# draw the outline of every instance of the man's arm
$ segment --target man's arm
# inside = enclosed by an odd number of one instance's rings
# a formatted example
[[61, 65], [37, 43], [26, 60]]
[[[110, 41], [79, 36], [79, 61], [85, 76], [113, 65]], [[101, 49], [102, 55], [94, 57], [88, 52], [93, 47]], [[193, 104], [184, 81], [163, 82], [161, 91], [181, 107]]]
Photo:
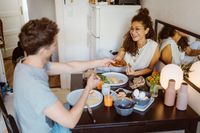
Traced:
[[56, 63], [51, 63], [50, 67], [48, 71], [48, 74], [52, 75], [64, 73], [72, 73], [81, 72], [91, 68], [99, 67], [104, 66], [109, 66], [111, 62], [112, 63], [113, 63], [115, 62], [111, 59], [99, 59], [101, 60], [85, 61], [77, 61], [64, 63], [54, 62]]
[[200, 50], [196, 49], [192, 49], [188, 46], [184, 51], [185, 51], [186, 55], [191, 56], [195, 56], [200, 55]]
[[88, 80], [87, 85], [84, 90], [82, 95], [75, 105], [74, 105], [72, 109], [70, 110], [65, 109], [61, 102], [60, 101], [56, 101], [52, 106], [45, 109], [43, 113], [48, 117], [54, 121], [58, 123], [64, 127], [70, 128], [74, 128], [78, 122], [80, 118], [82, 113], [88, 96], [91, 90], [96, 87], [100, 80], [96, 75], [92, 74]]

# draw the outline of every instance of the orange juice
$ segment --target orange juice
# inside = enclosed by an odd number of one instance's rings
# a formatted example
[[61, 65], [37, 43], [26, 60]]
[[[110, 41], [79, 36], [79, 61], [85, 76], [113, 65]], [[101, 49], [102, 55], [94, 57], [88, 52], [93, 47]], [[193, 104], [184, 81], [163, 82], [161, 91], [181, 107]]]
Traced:
[[112, 96], [108, 95], [107, 95], [105, 96], [104, 97], [104, 106], [109, 107], [111, 107], [113, 105], [113, 101]]

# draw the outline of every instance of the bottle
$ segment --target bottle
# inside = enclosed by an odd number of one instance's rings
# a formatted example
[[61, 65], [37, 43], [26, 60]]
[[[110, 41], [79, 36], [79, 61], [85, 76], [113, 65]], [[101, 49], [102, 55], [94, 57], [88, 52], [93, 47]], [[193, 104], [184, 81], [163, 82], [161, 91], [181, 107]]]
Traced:
[[187, 109], [188, 97], [188, 84], [186, 83], [182, 83], [180, 88], [177, 93], [177, 96], [176, 107], [178, 110], [182, 110], [183, 111]]
[[171, 79], [168, 81], [168, 86], [165, 91], [164, 105], [165, 104], [167, 106], [173, 106], [175, 101], [176, 92], [175, 87], [175, 80]]

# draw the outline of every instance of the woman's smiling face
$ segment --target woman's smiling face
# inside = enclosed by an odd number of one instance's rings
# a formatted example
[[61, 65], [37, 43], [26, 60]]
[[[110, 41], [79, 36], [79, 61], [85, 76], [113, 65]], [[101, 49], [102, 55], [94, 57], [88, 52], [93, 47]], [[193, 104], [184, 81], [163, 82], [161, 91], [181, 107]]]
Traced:
[[134, 42], [135, 41], [136, 42], [141, 40], [145, 38], [146, 34], [149, 32], [149, 28], [147, 28], [145, 29], [144, 25], [141, 23], [143, 22], [135, 21], [131, 24], [130, 34]]

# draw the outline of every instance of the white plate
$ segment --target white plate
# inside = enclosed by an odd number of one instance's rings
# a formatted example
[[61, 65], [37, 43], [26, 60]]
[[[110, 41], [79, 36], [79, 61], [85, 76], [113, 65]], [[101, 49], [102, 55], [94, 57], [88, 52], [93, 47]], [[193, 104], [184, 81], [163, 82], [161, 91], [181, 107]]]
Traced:
[[126, 67], [118, 67], [111, 66], [107, 67], [100, 67], [96, 68], [96, 71], [99, 73], [112, 72], [125, 72], [126, 71]]
[[[96, 90], [94, 90], [94, 92], [88, 96], [87, 103], [91, 108], [94, 107], [98, 106], [103, 100], [103, 95], [99, 92]], [[70, 105], [74, 106], [79, 99], [82, 94], [82, 93], [84, 89], [79, 89], [75, 90], [71, 92], [67, 95], [67, 101], [68, 101]], [[86, 108], [87, 108], [87, 106], [83, 107]]]
[[131, 91], [123, 88], [120, 88], [118, 89], [114, 91], [115, 90], [110, 90], [111, 95], [110, 93], [111, 97], [112, 95], [113, 101], [114, 101], [118, 99], [117, 92], [119, 89], [123, 89], [123, 90], [127, 95], [127, 93], [131, 93]]
[[142, 112], [148, 109], [150, 105], [154, 102], [154, 98], [152, 96], [148, 104], [143, 106], [137, 105], [137, 103], [134, 107], [134, 109], [138, 111], [142, 111]]
[[113, 72], [110, 72], [106, 73], [101, 74], [107, 77], [107, 78], [112, 77], [114, 77], [118, 79], [118, 80], [122, 80], [124, 82], [116, 83], [112, 83], [108, 85], [113, 86], [119, 86], [124, 84], [128, 82], [128, 77], [125, 75], [121, 73]]

